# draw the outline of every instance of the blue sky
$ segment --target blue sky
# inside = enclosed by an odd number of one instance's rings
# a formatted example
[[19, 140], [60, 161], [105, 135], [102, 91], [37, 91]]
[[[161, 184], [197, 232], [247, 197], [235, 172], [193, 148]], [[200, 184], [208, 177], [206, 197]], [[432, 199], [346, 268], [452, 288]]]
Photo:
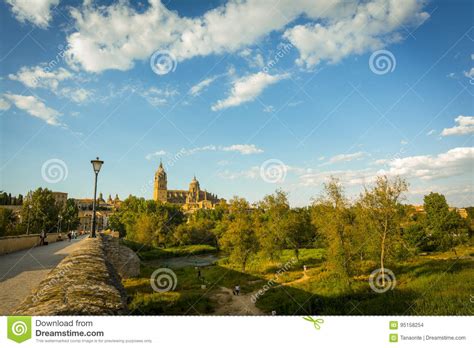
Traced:
[[473, 206], [474, 134], [473, 2], [467, 1], [374, 0], [357, 2], [337, 1], [281, 1], [276, 4], [265, 1], [211, 1], [207, 2], [163, 1], [140, 2], [37, 0], [34, 6], [22, 0], [0, 2], [0, 55], [1, 189], [16, 194], [41, 186], [68, 193], [73, 197], [91, 197], [93, 176], [89, 160], [98, 156], [105, 161], [99, 180], [99, 192], [125, 197], [130, 194], [152, 198], [152, 178], [161, 157], [168, 172], [168, 188], [186, 188], [195, 173], [203, 188], [227, 199], [237, 194], [255, 202], [279, 187], [289, 192], [292, 205], [304, 205], [321, 192], [322, 184], [332, 175], [340, 178], [350, 196], [355, 198], [364, 185], [370, 185], [378, 174], [401, 175], [411, 183], [407, 201], [420, 204], [424, 194], [434, 191], [445, 193], [451, 205]]

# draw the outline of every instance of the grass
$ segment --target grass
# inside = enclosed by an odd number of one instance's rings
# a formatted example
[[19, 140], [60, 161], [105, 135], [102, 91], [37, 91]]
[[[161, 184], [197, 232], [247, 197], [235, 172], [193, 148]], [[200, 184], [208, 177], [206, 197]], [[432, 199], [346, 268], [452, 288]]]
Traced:
[[121, 243], [134, 251], [135, 251], [142, 260], [151, 260], [184, 256], [197, 255], [216, 253], [218, 251], [215, 247], [208, 245], [189, 245], [165, 248], [156, 248], [139, 243], [123, 239], [122, 238]]
[[147, 260], [162, 259], [166, 258], [187, 256], [194, 255], [200, 255], [205, 254], [216, 253], [217, 249], [214, 247], [209, 245], [191, 245], [187, 246], [183, 246], [166, 248], [154, 248], [150, 250], [144, 251], [139, 251], [138, 256], [143, 260]]
[[[178, 282], [175, 290], [165, 293], [155, 293], [150, 286], [150, 276], [156, 267], [142, 266], [140, 278], [124, 280], [124, 284], [130, 299], [129, 307], [137, 314], [211, 314], [218, 304], [214, 302], [212, 295], [220, 287], [232, 288], [240, 283], [243, 294], [254, 293], [266, 285], [271, 283], [270, 289], [257, 299], [256, 306], [264, 312], [269, 314], [273, 311], [281, 315], [304, 315], [308, 314], [333, 315], [472, 315], [473, 308], [470, 298], [474, 284], [474, 248], [465, 246], [456, 250], [460, 258], [456, 258], [453, 252], [431, 253], [424, 256], [418, 256], [406, 261], [386, 265], [396, 275], [396, 285], [394, 289], [380, 294], [371, 290], [368, 280], [371, 271], [379, 267], [375, 262], [363, 262], [357, 265], [360, 274], [353, 278], [351, 289], [341, 286], [341, 280], [326, 269], [324, 262], [325, 249], [301, 249], [299, 261], [295, 259], [292, 250], [285, 250], [278, 261], [259, 256], [254, 259], [243, 273], [225, 257], [221, 258], [216, 265], [201, 268], [202, 279], [198, 279], [196, 271], [192, 266], [173, 270], [176, 274]], [[181, 251], [195, 249], [188, 247], [182, 247], [166, 255], [182, 255]], [[155, 251], [147, 251], [149, 257], [163, 258]], [[303, 265], [307, 266], [306, 277], [303, 273]], [[199, 250], [201, 246], [194, 246]]]

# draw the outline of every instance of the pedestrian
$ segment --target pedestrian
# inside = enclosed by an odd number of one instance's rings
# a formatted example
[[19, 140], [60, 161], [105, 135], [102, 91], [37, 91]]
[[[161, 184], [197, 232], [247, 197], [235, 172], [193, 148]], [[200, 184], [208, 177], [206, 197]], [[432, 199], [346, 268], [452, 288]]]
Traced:
[[72, 236], [72, 234], [70, 230], [67, 234], [68, 238], [68, 241], [71, 242]]
[[235, 288], [235, 293], [238, 297], [240, 294], [240, 285], [236, 285]]
[[197, 275], [198, 279], [201, 279], [201, 269], [199, 268], [197, 268]]
[[306, 275], [307, 267], [305, 264], [303, 267], [304, 275]]
[[44, 245], [45, 237], [45, 232], [43, 229], [40, 234], [40, 246]]

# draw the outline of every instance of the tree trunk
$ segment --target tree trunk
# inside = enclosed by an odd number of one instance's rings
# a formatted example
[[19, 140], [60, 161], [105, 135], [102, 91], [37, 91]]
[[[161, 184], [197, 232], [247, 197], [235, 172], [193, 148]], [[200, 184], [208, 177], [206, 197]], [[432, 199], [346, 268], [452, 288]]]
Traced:
[[381, 249], [380, 261], [381, 267], [382, 282], [382, 286], [385, 287], [385, 279], [384, 275], [385, 275], [384, 265], [385, 247], [386, 232], [384, 232], [382, 236]]

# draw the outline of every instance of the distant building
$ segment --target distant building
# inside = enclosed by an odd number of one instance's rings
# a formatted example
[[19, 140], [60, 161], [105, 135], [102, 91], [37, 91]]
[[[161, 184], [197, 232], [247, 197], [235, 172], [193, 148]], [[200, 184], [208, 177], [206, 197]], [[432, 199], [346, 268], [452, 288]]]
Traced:
[[63, 207], [65, 206], [68, 198], [68, 193], [60, 192], [52, 192], [53, 197], [55, 201], [58, 206]]
[[[456, 211], [462, 218], [466, 218], [468, 217], [468, 213], [466, 209], [464, 208], [449, 207], [449, 211]], [[424, 206], [422, 205], [414, 205], [412, 206], [415, 210], [414, 214], [423, 214], [425, 213]]]
[[[101, 192], [97, 198], [96, 216], [97, 228], [99, 231], [107, 228], [108, 224], [108, 220], [109, 216], [113, 214], [120, 206], [122, 202], [117, 194], [113, 200], [110, 194], [106, 202]], [[87, 198], [81, 199], [75, 199], [76, 204], [79, 210], [79, 221], [80, 219], [79, 228], [80, 231], [89, 232], [92, 228], [93, 206], [93, 199]]]
[[153, 199], [156, 201], [165, 202], [179, 205], [186, 211], [198, 209], [213, 209], [221, 200], [216, 195], [203, 190], [201, 190], [199, 181], [194, 176], [189, 185], [189, 190], [169, 190], [167, 186], [167, 175], [161, 161], [159, 167], [155, 174], [154, 183], [154, 190]]

